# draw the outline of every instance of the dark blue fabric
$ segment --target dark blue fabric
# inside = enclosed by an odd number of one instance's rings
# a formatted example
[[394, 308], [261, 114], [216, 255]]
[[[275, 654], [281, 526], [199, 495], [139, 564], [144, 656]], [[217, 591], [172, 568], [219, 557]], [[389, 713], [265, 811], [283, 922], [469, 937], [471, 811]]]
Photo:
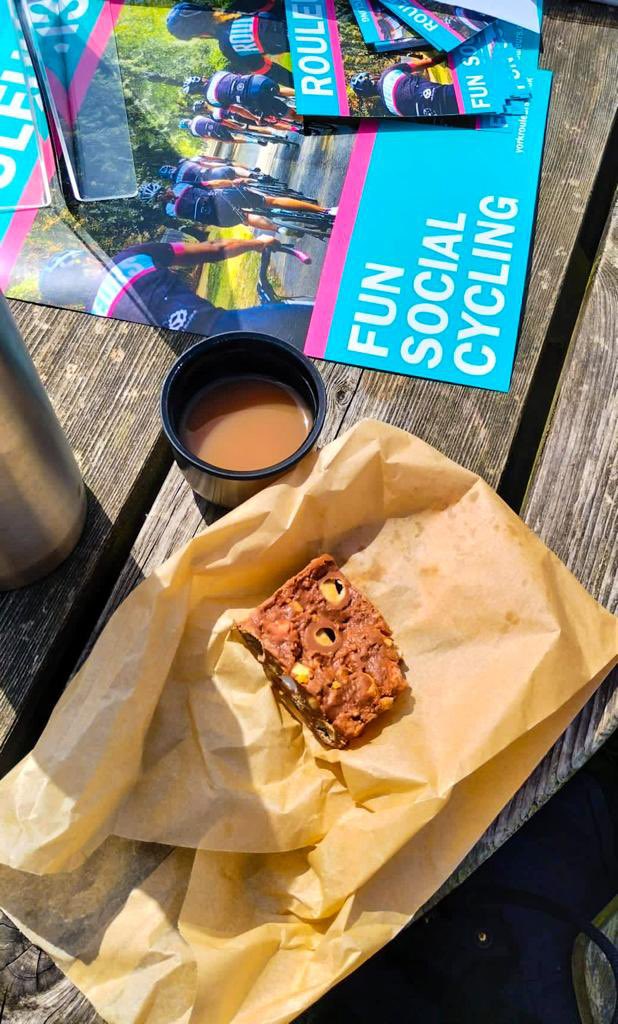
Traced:
[[590, 922], [618, 892], [618, 810], [616, 765], [609, 760], [600, 772], [593, 769], [580, 772], [539, 811], [515, 836], [427, 916], [404, 931], [400, 936], [302, 1016], [297, 1024], [462, 1024], [581, 1024], [572, 985], [571, 955], [578, 928], [542, 911], [501, 899], [500, 887], [538, 893]]

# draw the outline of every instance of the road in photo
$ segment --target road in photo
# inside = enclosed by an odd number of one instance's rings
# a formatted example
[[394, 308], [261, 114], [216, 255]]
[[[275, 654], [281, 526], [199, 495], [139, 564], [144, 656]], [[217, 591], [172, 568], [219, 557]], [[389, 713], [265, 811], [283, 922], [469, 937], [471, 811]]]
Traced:
[[[329, 131], [319, 135], [299, 136], [300, 144], [262, 146], [242, 143], [232, 144], [207, 142], [203, 150], [222, 159], [243, 164], [271, 175], [284, 184], [327, 207], [337, 207], [345, 178], [355, 135], [354, 129], [343, 127], [335, 133]], [[276, 292], [283, 298], [304, 298], [312, 302], [315, 298], [326, 253], [328, 241], [306, 234], [289, 236], [289, 243], [311, 257], [311, 263], [307, 265], [288, 255], [274, 254], [270, 263], [269, 278]], [[257, 302], [258, 257], [250, 255], [215, 268], [205, 265], [197, 289], [199, 294], [217, 301], [213, 289], [217, 280], [217, 291], [227, 303], [241, 290], [244, 304]], [[211, 229], [208, 237], [248, 237], [255, 233], [250, 229], [244, 227], [218, 231]]]
[[[335, 134], [331, 133], [304, 137], [300, 154], [293, 153], [292, 147], [278, 147], [271, 159], [270, 173], [288, 183], [293, 188], [317, 200], [320, 204], [330, 207], [338, 205], [356, 133], [351, 129], [341, 129]], [[298, 261], [278, 255], [273, 258], [272, 266], [281, 284], [282, 294], [286, 296], [304, 296], [315, 298], [325, 255], [327, 243], [311, 236], [305, 236], [295, 244], [312, 257], [312, 264], [306, 267]]]

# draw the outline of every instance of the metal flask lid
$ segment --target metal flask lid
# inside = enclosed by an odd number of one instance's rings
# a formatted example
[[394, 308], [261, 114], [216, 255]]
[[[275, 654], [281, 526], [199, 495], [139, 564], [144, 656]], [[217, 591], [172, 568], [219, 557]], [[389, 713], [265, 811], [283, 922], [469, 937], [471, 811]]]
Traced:
[[29, 584], [53, 571], [73, 550], [82, 532], [86, 513], [85, 488], [73, 454], [2, 293], [0, 293], [0, 591], [7, 591]]

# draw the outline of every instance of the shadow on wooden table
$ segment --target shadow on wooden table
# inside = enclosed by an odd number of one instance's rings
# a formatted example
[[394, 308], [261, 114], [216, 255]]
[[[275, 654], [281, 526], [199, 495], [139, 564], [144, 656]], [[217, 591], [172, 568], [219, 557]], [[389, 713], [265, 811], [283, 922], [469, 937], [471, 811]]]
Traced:
[[[127, 545], [131, 543], [132, 525], [120, 515], [116, 530], [109, 530], [110, 520], [96, 496], [88, 488], [88, 512], [83, 534], [76, 548], [66, 561], [47, 577], [21, 590], [0, 594], [0, 649], [14, 651], [8, 672], [5, 664], [0, 674], [0, 707], [2, 711], [0, 741], [0, 777], [31, 749], [44, 727], [66, 683], [78, 665], [86, 639], [92, 632], [100, 614], [102, 605], [127, 558]], [[38, 649], [46, 649], [41, 639], [50, 628], [57, 629], [59, 616], [62, 620], [58, 636], [43, 664], [33, 664], [31, 652], [36, 639]], [[36, 701], [25, 701], [22, 690], [30, 687], [31, 675], [45, 673], [46, 685], [39, 690]], [[101, 564], [82, 590], [81, 581], [88, 577], [95, 559]], [[142, 577], [141, 570], [135, 565], [135, 583]], [[70, 599], [74, 590], [80, 593], [76, 601]]]
[[596, 25], [605, 24], [608, 14], [615, 14], [618, 24], [618, 8], [614, 8], [600, 0], [545, 0], [544, 7], [544, 15], [555, 16], [565, 21]]

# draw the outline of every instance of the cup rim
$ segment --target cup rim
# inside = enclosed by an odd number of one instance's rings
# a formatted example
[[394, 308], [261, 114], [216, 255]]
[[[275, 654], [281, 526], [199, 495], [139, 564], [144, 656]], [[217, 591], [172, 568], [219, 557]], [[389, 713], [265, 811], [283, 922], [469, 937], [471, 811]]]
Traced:
[[[210, 336], [202, 339], [191, 346], [178, 357], [166, 375], [162, 388], [160, 402], [160, 413], [164, 432], [173, 450], [179, 453], [186, 462], [196, 469], [223, 480], [240, 481], [257, 481], [278, 475], [294, 467], [314, 446], [323, 426], [326, 413], [326, 394], [324, 382], [318, 370], [304, 354], [290, 344], [270, 335], [244, 331], [234, 331]], [[249, 341], [268, 346], [284, 353], [310, 377], [317, 396], [316, 411], [312, 427], [302, 444], [284, 460], [258, 470], [228, 470], [209, 463], [199, 458], [184, 445], [172, 425], [170, 413], [170, 395], [175, 382], [190, 364], [218, 345]]]

